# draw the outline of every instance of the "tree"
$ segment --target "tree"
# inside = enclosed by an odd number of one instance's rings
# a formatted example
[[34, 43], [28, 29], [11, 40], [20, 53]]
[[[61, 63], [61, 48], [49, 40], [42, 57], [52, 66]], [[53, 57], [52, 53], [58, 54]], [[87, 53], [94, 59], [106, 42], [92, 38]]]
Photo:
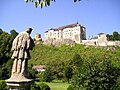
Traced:
[[120, 41], [120, 34], [118, 32], [114, 31], [112, 35], [107, 34], [106, 37], [107, 35], [107, 40], [110, 41], [117, 41], [115, 40]]
[[7, 33], [2, 31], [2, 29], [0, 29], [0, 30], [2, 33], [0, 35], [0, 48], [1, 46], [0, 51], [0, 79], [5, 79], [9, 78], [11, 72], [9, 71], [11, 71], [12, 61], [10, 61], [11, 55], [12, 55], [11, 50], [11, 49], [13, 38], [10, 34]]
[[[119, 87], [115, 85], [117, 84], [120, 74], [120, 67], [117, 67], [113, 66], [113, 65], [110, 60], [97, 61], [93, 60], [91, 61], [89, 61], [84, 68], [85, 68], [87, 69], [83, 71], [85, 72], [82, 72], [78, 70], [78, 72], [73, 79], [73, 80], [72, 84], [75, 90], [120, 90], [116, 88], [118, 88]], [[114, 89], [115, 86], [116, 89]]]
[[0, 29], [0, 34], [4, 33], [3, 32], [1, 28]]
[[43, 74], [43, 77], [44, 81], [49, 82], [51, 82], [53, 79], [53, 74], [51, 69], [49, 68], [51, 67], [48, 67]]
[[72, 61], [73, 67], [80, 67], [81, 66], [83, 62], [79, 54], [75, 54]]
[[107, 34], [106, 36], [108, 41], [112, 40], [112, 35]]
[[116, 41], [120, 40], [120, 36], [118, 32], [114, 31], [116, 32], [113, 32], [113, 41], [118, 40]]
[[11, 35], [15, 38], [18, 34], [19, 33], [15, 31], [17, 30], [14, 30], [14, 29], [10, 31]]
[[[7, 33], [3, 32], [4, 33], [0, 34], [0, 47], [3, 47], [1, 48], [0, 49], [0, 60], [1, 62], [0, 65], [4, 64], [2, 63], [5, 62], [6, 62], [10, 56], [11, 52], [10, 54], [12, 43], [13, 38], [11, 37], [12, 36]], [[3, 61], [1, 61], [1, 60], [2, 60]]]
[[[26, 3], [31, 2], [33, 2], [35, 7], [37, 8], [39, 4], [41, 8], [44, 6], [50, 6], [50, 2], [53, 1], [55, 2], [57, 0], [25, 0]], [[74, 2], [80, 1], [82, 0], [74, 0]]]
[[73, 69], [72, 68], [68, 66], [68, 67], [65, 68], [65, 77], [67, 78], [68, 84], [69, 82], [69, 81], [72, 77], [73, 73]]

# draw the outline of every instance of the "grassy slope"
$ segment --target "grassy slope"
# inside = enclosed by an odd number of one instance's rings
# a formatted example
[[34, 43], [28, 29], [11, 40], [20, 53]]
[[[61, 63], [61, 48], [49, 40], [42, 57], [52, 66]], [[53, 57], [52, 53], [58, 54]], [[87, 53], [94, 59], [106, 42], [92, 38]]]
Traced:
[[[46, 64], [44, 65], [50, 64], [54, 62], [59, 63], [66, 62], [70, 62], [68, 61], [74, 58], [72, 57], [76, 54], [80, 54], [81, 58], [84, 60], [101, 60], [106, 58], [110, 60], [114, 60], [114, 62], [119, 62], [120, 58], [120, 48], [118, 47], [114, 48], [116, 47], [107, 47], [102, 48], [104, 47], [99, 48], [93, 47], [88, 47], [81, 45], [76, 44], [74, 47], [64, 45], [60, 47], [45, 46], [45, 45], [40, 44], [36, 46], [35, 46], [33, 50], [31, 52], [31, 59], [29, 60], [29, 64], [37, 65]], [[107, 49], [109, 48], [109, 50]]]

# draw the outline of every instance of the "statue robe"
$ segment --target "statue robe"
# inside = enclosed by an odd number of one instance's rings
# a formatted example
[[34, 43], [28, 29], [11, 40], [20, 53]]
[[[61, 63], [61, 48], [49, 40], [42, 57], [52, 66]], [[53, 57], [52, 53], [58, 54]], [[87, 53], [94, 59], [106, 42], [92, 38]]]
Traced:
[[21, 32], [23, 33], [18, 34], [18, 36], [15, 36], [17, 37], [13, 40], [12, 47], [13, 54], [11, 58], [14, 59], [26, 59], [30, 58], [29, 50], [30, 46], [30, 39], [31, 39], [30, 35], [26, 32]]

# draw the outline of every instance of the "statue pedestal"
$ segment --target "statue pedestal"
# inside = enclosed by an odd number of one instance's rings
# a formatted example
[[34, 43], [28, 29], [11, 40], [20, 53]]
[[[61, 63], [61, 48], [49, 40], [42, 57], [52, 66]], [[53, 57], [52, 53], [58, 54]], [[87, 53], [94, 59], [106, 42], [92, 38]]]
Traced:
[[10, 90], [30, 90], [30, 85], [34, 82], [33, 79], [29, 79], [20, 74], [15, 74], [13, 75], [12, 75], [10, 79], [6, 80], [8, 86], [10, 86]]

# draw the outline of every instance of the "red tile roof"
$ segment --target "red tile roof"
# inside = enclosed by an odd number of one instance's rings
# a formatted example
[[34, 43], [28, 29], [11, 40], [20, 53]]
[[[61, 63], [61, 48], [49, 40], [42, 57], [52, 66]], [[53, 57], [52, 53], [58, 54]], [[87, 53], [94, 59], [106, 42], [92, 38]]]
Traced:
[[37, 66], [33, 66], [34, 69], [45, 69], [47, 67], [44, 65], [41, 65]]

